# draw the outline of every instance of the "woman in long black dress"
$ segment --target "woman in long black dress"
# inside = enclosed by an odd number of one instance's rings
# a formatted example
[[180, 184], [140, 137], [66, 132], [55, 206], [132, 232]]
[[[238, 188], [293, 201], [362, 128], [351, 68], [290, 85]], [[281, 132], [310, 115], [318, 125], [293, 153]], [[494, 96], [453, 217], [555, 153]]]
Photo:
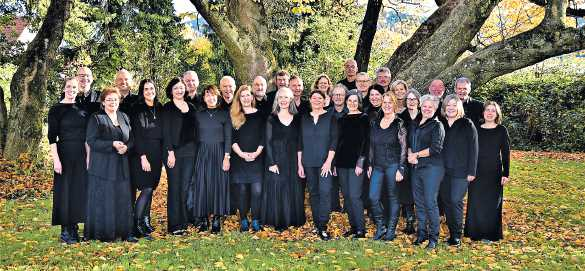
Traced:
[[445, 167], [445, 175], [440, 187], [440, 192], [445, 208], [446, 221], [449, 229], [450, 236], [447, 241], [450, 246], [459, 246], [461, 243], [461, 238], [463, 231], [463, 210], [464, 204], [463, 200], [467, 192], [468, 184], [474, 180], [476, 176], [478, 153], [477, 131], [473, 123], [470, 119], [463, 117], [465, 115], [462, 102], [455, 94], [450, 94], [443, 99], [442, 114], [445, 119], [444, 125], [445, 129], [445, 136], [442, 154]]
[[104, 110], [95, 113], [90, 117], [87, 129], [86, 141], [90, 148], [88, 175], [88, 197], [84, 233], [84, 238], [91, 240], [112, 241], [119, 239], [135, 242], [139, 241], [133, 235], [133, 214], [130, 177], [127, 151], [134, 146], [131, 131], [130, 120], [126, 114], [118, 110], [121, 96], [117, 88], [106, 88], [102, 92], [100, 97]]
[[266, 123], [266, 164], [268, 168], [262, 190], [262, 221], [264, 225], [274, 226], [276, 230], [282, 231], [290, 226], [302, 226], [306, 221], [304, 206], [304, 191], [302, 181], [298, 178], [297, 165], [297, 150], [299, 127], [299, 118], [294, 101], [293, 92], [288, 88], [280, 88], [276, 94], [273, 110]]
[[50, 108], [48, 115], [48, 136], [54, 168], [52, 225], [61, 225], [60, 241], [70, 244], [79, 242], [78, 223], [83, 223], [85, 217], [87, 188], [87, 172], [85, 140], [85, 136], [88, 114], [75, 100], [78, 92], [78, 82], [76, 78], [71, 78], [66, 81], [64, 89], [64, 97], [61, 101]]
[[351, 228], [348, 232], [344, 233], [345, 237], [365, 238], [364, 204], [361, 198], [364, 179], [364, 168], [369, 146], [369, 123], [367, 115], [361, 112], [361, 95], [356, 91], [350, 91], [346, 100], [346, 105], [348, 109], [348, 113], [339, 119], [340, 134], [335, 163], [336, 169], [344, 200], [344, 206], [347, 211]]
[[134, 142], [135, 144], [134, 153], [130, 158], [130, 163], [133, 188], [140, 190], [140, 194], [135, 203], [135, 216], [137, 233], [147, 238], [151, 238], [150, 234], [153, 230], [150, 223], [150, 212], [153, 194], [160, 180], [162, 165], [162, 129], [161, 124], [162, 106], [156, 96], [156, 89], [153, 81], [149, 79], [145, 79], [140, 82], [138, 92], [138, 100], [131, 109], [132, 115], [131, 119]]
[[261, 196], [263, 173], [263, 162], [264, 136], [265, 119], [260, 111], [255, 106], [255, 99], [249, 86], [244, 85], [239, 88], [234, 97], [230, 113], [232, 124], [234, 128], [233, 133], [232, 148], [233, 152], [230, 177], [231, 178], [232, 188], [236, 188], [238, 196], [238, 200], [237, 204], [241, 221], [240, 226], [241, 231], [245, 232], [249, 230], [248, 212], [251, 207], [252, 223], [252, 230], [256, 232], [261, 230], [260, 215]]
[[231, 143], [232, 141], [232, 125], [228, 111], [218, 108], [219, 101], [221, 96], [216, 86], [210, 85], [205, 88], [203, 92], [204, 108], [202, 111], [197, 112], [198, 145], [198, 151], [195, 166], [195, 172], [188, 189], [188, 195], [187, 204], [191, 214], [200, 221], [208, 221], [208, 216], [213, 215], [213, 220], [211, 228], [211, 233], [219, 233], [221, 230], [222, 217], [228, 215], [230, 211], [230, 189], [229, 178]]
[[330, 234], [327, 231], [327, 227], [330, 217], [331, 210], [332, 164], [337, 147], [338, 137], [338, 130], [337, 121], [332, 109], [328, 111], [324, 109], [324, 104], [326, 96], [321, 90], [314, 90], [309, 94], [312, 111], [302, 116], [300, 121], [301, 131], [298, 155], [298, 171], [301, 178], [306, 176], [309, 188], [311, 207], [314, 225], [317, 231], [318, 236], [323, 240], [331, 240]]
[[[196, 109], [192, 104], [185, 101], [185, 85], [180, 77], [175, 77], [169, 82], [166, 88], [166, 96], [171, 100], [163, 106], [163, 117], [162, 121], [163, 133], [163, 152], [168, 180], [167, 208], [168, 226], [168, 232], [177, 235], [181, 235], [185, 233], [188, 225], [193, 220], [188, 216], [187, 205], [187, 191], [188, 185], [193, 175], [197, 145], [196, 144]], [[206, 229], [206, 225], [200, 225]]]
[[499, 105], [494, 102], [487, 102], [484, 107], [483, 117], [485, 122], [477, 129], [479, 146], [477, 179], [469, 184], [468, 193], [467, 212], [464, 232], [465, 236], [474, 240], [497, 241], [503, 238], [502, 229], [503, 186], [509, 182], [510, 152], [510, 148], [508, 131], [505, 126], [501, 125], [502, 117], [501, 111]]
[[[407, 234], [414, 234], [415, 232], [414, 224], [415, 220], [415, 212], [411, 181], [411, 173], [414, 165], [407, 163], [404, 180], [398, 183], [399, 200], [401, 205], [402, 215], [406, 219], [406, 224], [403, 232]], [[412, 89], [406, 92], [406, 110], [397, 115], [404, 121], [404, 123], [408, 133], [411, 127], [415, 127], [422, 117], [419, 109], [420, 95], [418, 91]]]

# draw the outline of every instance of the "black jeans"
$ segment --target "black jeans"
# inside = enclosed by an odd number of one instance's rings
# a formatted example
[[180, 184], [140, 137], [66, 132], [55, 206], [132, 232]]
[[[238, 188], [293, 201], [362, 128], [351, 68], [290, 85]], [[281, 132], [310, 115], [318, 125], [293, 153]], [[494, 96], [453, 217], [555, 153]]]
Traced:
[[321, 167], [305, 167], [304, 169], [308, 184], [313, 221], [316, 228], [320, 230], [326, 230], [329, 221], [331, 210], [332, 175], [325, 177], [320, 176], [321, 171]]
[[428, 234], [429, 240], [438, 242], [440, 221], [437, 201], [440, 185], [444, 175], [444, 167], [429, 165], [422, 168], [416, 168], [413, 170], [412, 179], [413, 192], [416, 209], [416, 214], [418, 223], [417, 228], [417, 234], [419, 238], [425, 238]]
[[463, 207], [464, 205], [463, 200], [467, 192], [468, 184], [467, 178], [456, 177], [446, 174], [444, 179], [440, 187], [441, 198], [445, 207], [445, 211], [446, 219], [450, 234], [451, 237], [456, 238], [461, 238], [463, 227]]
[[361, 197], [365, 171], [358, 177], [355, 173], [355, 168], [337, 168], [337, 173], [344, 200], [344, 206], [347, 211], [351, 228], [357, 231], [365, 231], [364, 209], [364, 205]]

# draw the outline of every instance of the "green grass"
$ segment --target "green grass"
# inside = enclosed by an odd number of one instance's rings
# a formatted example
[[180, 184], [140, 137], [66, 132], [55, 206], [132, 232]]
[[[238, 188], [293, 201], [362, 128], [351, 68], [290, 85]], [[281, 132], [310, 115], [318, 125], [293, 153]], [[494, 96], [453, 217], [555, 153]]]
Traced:
[[546, 159], [526, 158], [512, 162], [512, 181], [505, 191], [505, 240], [494, 244], [473, 243], [466, 239], [460, 249], [449, 248], [442, 244], [436, 252], [427, 252], [421, 247], [412, 247], [410, 238], [401, 233], [396, 241], [389, 243], [361, 240], [353, 241], [342, 238], [331, 242], [311, 241], [283, 241], [278, 239], [260, 238], [250, 234], [231, 232], [218, 236], [192, 234], [185, 237], [173, 237], [169, 236], [153, 241], [141, 240], [138, 244], [89, 242], [71, 246], [58, 243], [59, 228], [50, 226], [51, 199], [0, 201], [0, 269], [93, 269], [97, 270], [136, 269], [180, 270], [185, 269], [226, 270], [290, 270], [375, 269], [467, 269], [582, 270], [585, 265], [584, 231], [585, 193], [585, 163]]

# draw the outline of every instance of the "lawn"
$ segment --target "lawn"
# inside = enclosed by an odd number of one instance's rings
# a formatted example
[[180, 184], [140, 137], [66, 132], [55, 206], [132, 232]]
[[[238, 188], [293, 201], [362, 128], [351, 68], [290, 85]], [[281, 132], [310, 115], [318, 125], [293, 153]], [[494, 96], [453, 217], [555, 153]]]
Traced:
[[[48, 193], [25, 194], [15, 199], [0, 199], [0, 269], [83, 269], [106, 270], [144, 269], [173, 270], [191, 269], [263, 270], [267, 269], [286, 270], [379, 269], [474, 269], [581, 270], [585, 268], [585, 155], [527, 153], [515, 152], [511, 172], [511, 182], [505, 191], [505, 240], [496, 243], [485, 244], [464, 239], [464, 244], [459, 248], [452, 248], [442, 244], [435, 252], [427, 252], [421, 247], [412, 247], [412, 236], [407, 236], [400, 232], [397, 239], [390, 243], [370, 240], [351, 240], [340, 237], [347, 224], [345, 215], [335, 213], [330, 227], [336, 239], [328, 242], [319, 241], [311, 233], [310, 223], [299, 229], [293, 229], [280, 233], [269, 230], [256, 234], [236, 232], [237, 224], [234, 217], [225, 222], [226, 231], [221, 235], [200, 234], [192, 231], [186, 237], [164, 236], [165, 227], [164, 206], [165, 189], [164, 184], [158, 192], [154, 212], [156, 230], [154, 242], [143, 240], [135, 244], [123, 242], [115, 243], [89, 242], [68, 246], [58, 243], [59, 228], [50, 226], [51, 201]], [[446, 226], [442, 225], [442, 240], [446, 232]], [[370, 224], [370, 237], [373, 230]]]

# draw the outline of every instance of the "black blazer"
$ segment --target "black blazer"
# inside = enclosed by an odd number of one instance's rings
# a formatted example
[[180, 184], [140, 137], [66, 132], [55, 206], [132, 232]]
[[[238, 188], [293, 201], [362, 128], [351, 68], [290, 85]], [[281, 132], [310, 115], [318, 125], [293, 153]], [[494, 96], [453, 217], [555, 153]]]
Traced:
[[435, 116], [434, 118], [428, 119], [422, 124], [416, 123], [410, 126], [408, 134], [408, 146], [412, 152], [417, 152], [429, 148], [430, 156], [418, 158], [418, 163], [415, 167], [421, 168], [430, 165], [439, 166], [443, 166], [441, 152], [443, 148], [445, 133], [443, 125]]
[[[129, 179], [129, 169], [127, 156], [130, 150], [133, 146], [133, 139], [131, 133], [131, 127], [129, 118], [125, 113], [118, 111], [117, 117], [122, 133], [122, 138], [114, 138], [114, 130], [117, 129], [103, 110], [93, 114], [90, 118], [86, 133], [86, 141], [90, 148], [90, 159], [89, 163], [88, 174], [111, 180], [119, 180], [118, 172], [122, 171], [124, 179]], [[113, 146], [113, 141], [118, 140], [124, 142], [128, 147], [128, 151], [122, 155], [118, 154], [117, 150]]]
[[[182, 127], [183, 122], [182, 117], [180, 109], [175, 106], [172, 100], [163, 105], [162, 121], [163, 137], [163, 150], [170, 151], [174, 151], [180, 147], [180, 143]], [[195, 106], [188, 102], [187, 103], [189, 110], [189, 114], [193, 114], [193, 119], [196, 119], [196, 110]], [[195, 138], [197, 138], [197, 131], [195, 131]]]
[[454, 122], [449, 128], [448, 123], [445, 123], [445, 139], [442, 154], [447, 174], [459, 178], [464, 178], [468, 176], [476, 176], [476, 172], [478, 157], [478, 137], [476, 128], [472, 121], [466, 118], [460, 118]]

